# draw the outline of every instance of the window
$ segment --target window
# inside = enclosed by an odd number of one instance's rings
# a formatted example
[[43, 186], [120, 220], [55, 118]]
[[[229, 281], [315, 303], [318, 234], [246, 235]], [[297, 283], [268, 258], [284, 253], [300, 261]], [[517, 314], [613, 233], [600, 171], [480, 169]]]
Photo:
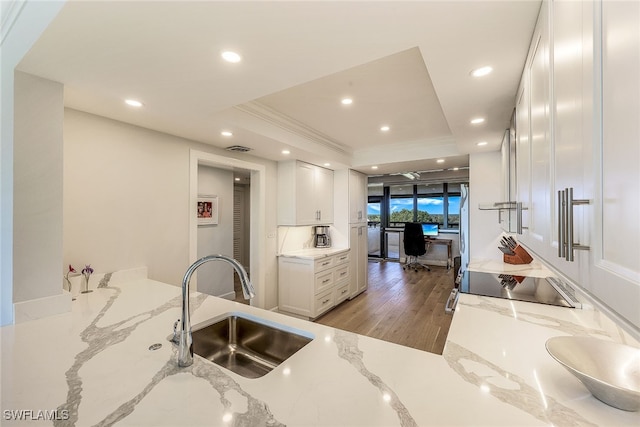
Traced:
[[367, 216], [369, 224], [379, 224], [381, 221], [381, 201], [369, 201], [367, 208]]
[[388, 213], [390, 226], [394, 226], [398, 224], [401, 226], [406, 222], [415, 222], [414, 195], [414, 186], [409, 184], [406, 185], [394, 185], [389, 187], [389, 209]]
[[[385, 204], [381, 201], [388, 200], [386, 213], [388, 218], [387, 227], [402, 227], [407, 222], [438, 223], [441, 229], [455, 229], [459, 228], [460, 196], [460, 183], [410, 184], [385, 186], [384, 196], [370, 197], [369, 220], [384, 223], [384, 215], [382, 215]], [[377, 192], [381, 192], [378, 187]]]
[[417, 204], [417, 216], [416, 221], [421, 222], [437, 223], [442, 227], [444, 224], [445, 200], [443, 196], [444, 192], [444, 185], [440, 183], [441, 184], [421, 184], [416, 186]]

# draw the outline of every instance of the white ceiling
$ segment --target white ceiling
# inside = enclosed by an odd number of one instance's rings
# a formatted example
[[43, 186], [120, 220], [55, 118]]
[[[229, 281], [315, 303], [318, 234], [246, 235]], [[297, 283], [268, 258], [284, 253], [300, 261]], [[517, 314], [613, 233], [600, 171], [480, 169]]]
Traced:
[[[337, 167], [347, 166], [372, 174], [434, 169], [468, 165], [468, 153], [498, 149], [514, 108], [516, 91], [541, 1], [448, 1], [317, 1], [195, 2], [171, 1], [112, 2], [70, 1], [19, 65], [20, 70], [65, 84], [65, 106], [220, 147], [240, 145], [252, 148], [251, 155], [282, 161], [282, 149], [290, 149], [290, 156], [321, 165], [328, 162]], [[219, 58], [223, 50], [236, 50], [244, 59], [232, 65]], [[495, 71], [482, 79], [469, 76], [471, 69], [490, 64]], [[127, 97], [141, 100], [145, 106], [136, 110], [122, 103]], [[483, 125], [470, 125], [470, 119], [478, 116], [487, 118]], [[343, 106], [339, 100], [346, 95], [354, 99], [353, 105]], [[234, 132], [232, 138], [219, 135], [222, 129]], [[387, 133], [378, 130], [384, 123], [392, 128]], [[477, 147], [478, 141], [488, 141], [487, 147]], [[435, 164], [435, 158], [445, 158], [445, 164]], [[234, 153], [239, 159], [248, 154]]]

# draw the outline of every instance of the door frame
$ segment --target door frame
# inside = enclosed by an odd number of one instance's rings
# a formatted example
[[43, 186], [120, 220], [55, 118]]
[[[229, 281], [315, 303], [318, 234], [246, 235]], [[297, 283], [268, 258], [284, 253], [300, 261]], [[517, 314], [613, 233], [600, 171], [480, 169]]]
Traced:
[[[251, 170], [250, 201], [251, 205], [250, 216], [250, 248], [249, 255], [250, 269], [249, 273], [253, 284], [256, 290], [256, 297], [250, 301], [251, 305], [264, 308], [266, 289], [266, 257], [265, 252], [266, 244], [265, 240], [266, 232], [266, 204], [265, 200], [266, 188], [266, 166], [206, 152], [191, 149], [189, 162], [189, 263], [197, 261], [197, 208], [198, 186], [198, 166], [203, 165], [227, 170], [242, 169]], [[197, 278], [194, 277], [193, 289], [197, 289]]]

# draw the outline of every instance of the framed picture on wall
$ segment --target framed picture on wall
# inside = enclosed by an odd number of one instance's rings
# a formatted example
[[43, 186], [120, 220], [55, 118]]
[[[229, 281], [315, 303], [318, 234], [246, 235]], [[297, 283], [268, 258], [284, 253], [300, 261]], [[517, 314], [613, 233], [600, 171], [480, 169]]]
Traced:
[[198, 197], [197, 202], [197, 215], [198, 225], [213, 225], [218, 224], [218, 196], [207, 196], [203, 195]]

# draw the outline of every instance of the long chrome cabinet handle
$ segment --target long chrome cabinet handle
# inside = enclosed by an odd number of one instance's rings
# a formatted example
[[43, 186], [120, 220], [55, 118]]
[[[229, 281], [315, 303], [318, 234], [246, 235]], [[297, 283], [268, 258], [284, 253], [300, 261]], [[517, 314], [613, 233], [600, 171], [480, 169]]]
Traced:
[[565, 257], [565, 247], [566, 219], [565, 215], [566, 193], [562, 190], [558, 190], [558, 250], [558, 257]]
[[523, 208], [522, 206], [522, 202], [517, 202], [516, 205], [516, 222], [517, 234], [521, 235], [523, 234], [522, 217], [522, 212]]
[[566, 188], [562, 192], [562, 202], [563, 210], [562, 215], [563, 217], [558, 226], [563, 228], [562, 239], [561, 245], [565, 260], [572, 262], [574, 261], [574, 250], [590, 250], [589, 246], [574, 242], [574, 226], [573, 207], [579, 205], [586, 205], [590, 203], [590, 200], [586, 199], [573, 199], [573, 188]]

